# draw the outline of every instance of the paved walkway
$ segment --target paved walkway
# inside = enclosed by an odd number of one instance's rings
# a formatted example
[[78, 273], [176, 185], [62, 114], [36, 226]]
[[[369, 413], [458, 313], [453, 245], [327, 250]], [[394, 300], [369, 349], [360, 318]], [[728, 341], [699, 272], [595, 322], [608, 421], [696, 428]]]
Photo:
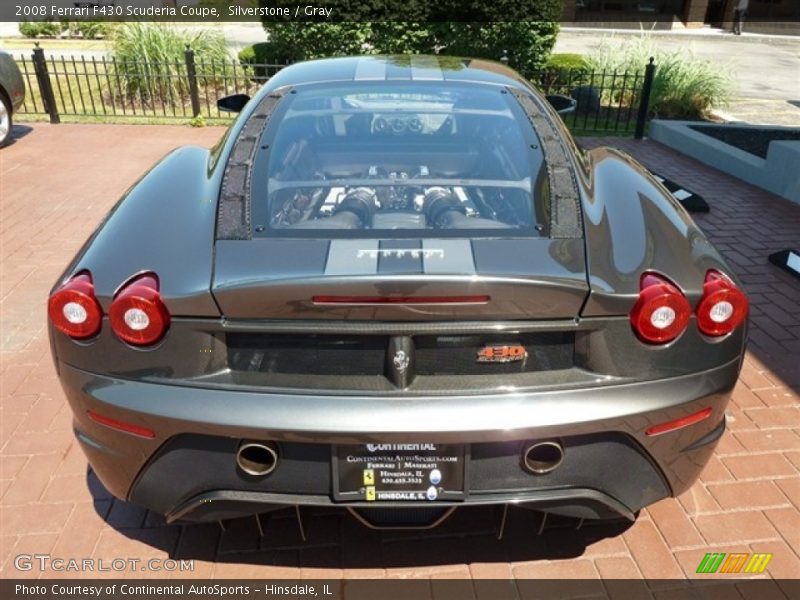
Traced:
[[[741, 122], [747, 124], [772, 125], [800, 128], [800, 100], [752, 99], [741, 98], [730, 101], [729, 105], [712, 111], [714, 115], [729, 123]], [[800, 99], [800, 90], [797, 95]]]
[[[698, 484], [680, 498], [664, 500], [642, 512], [635, 524], [588, 525], [578, 530], [574, 521], [551, 518], [539, 537], [540, 513], [512, 509], [504, 541], [496, 541], [497, 511], [489, 509], [464, 510], [439, 529], [424, 534], [374, 533], [340, 512], [324, 511], [306, 520], [309, 542], [302, 544], [291, 513], [262, 519], [266, 536], [258, 536], [255, 518], [230, 521], [225, 532], [215, 525], [167, 526], [160, 517], [110, 497], [87, 470], [86, 462], [71, 432], [71, 416], [53, 371], [45, 332], [45, 305], [49, 287], [104, 214], [144, 169], [174, 146], [185, 143], [212, 144], [222, 130], [158, 126], [36, 124], [12, 146], [0, 152], [0, 306], [2, 310], [0, 448], [0, 577], [38, 577], [41, 571], [16, 572], [13, 565], [15, 555], [46, 552], [61, 558], [195, 558], [193, 577], [355, 577], [564, 578], [574, 580], [573, 594], [599, 594], [612, 587], [598, 578], [691, 578], [705, 552], [773, 552], [766, 574], [779, 579], [800, 575], [800, 372], [796, 358], [800, 352], [800, 282], [766, 263], [766, 255], [800, 241], [800, 208], [683, 157], [655, 143], [618, 139], [584, 141], [588, 146], [606, 143], [623, 147], [659, 172], [706, 196], [713, 211], [697, 219], [744, 280], [753, 305], [751, 344], [728, 414], [730, 427]], [[498, 598], [476, 582], [462, 597]], [[163, 576], [137, 570], [124, 573], [133, 576]], [[508, 587], [509, 598], [519, 597], [521, 588]]]

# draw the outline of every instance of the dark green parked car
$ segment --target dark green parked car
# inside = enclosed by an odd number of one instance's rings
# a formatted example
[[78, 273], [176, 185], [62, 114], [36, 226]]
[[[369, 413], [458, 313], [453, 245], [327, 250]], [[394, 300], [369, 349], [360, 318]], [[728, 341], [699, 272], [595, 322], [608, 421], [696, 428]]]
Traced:
[[10, 139], [13, 122], [13, 114], [22, 106], [25, 96], [25, 84], [19, 69], [13, 58], [8, 52], [0, 50], [0, 147], [6, 145]]

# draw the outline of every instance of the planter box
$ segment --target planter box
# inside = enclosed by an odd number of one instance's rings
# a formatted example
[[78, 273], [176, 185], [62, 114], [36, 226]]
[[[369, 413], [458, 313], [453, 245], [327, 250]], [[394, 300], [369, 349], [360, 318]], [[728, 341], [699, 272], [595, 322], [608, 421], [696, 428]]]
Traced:
[[[766, 160], [690, 128], [699, 124], [695, 121], [678, 121], [652, 120], [649, 137], [697, 160], [756, 186], [800, 204], [800, 141], [772, 141], [769, 146]], [[736, 123], [735, 128], [751, 128], [755, 130], [772, 129], [780, 130], [794, 128], [769, 127]], [[732, 127], [728, 125], [714, 125], [703, 123], [703, 127]]]

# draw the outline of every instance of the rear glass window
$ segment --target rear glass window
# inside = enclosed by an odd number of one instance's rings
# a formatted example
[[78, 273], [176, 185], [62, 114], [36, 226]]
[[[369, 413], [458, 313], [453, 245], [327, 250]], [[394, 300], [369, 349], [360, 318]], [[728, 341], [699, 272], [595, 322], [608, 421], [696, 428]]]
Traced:
[[495, 236], [546, 235], [548, 187], [543, 158], [535, 133], [514, 97], [499, 88], [438, 82], [382, 82], [300, 87], [284, 97], [265, 131], [255, 161], [251, 191], [251, 221], [255, 235], [324, 235], [328, 237], [381, 237], [490, 235]]

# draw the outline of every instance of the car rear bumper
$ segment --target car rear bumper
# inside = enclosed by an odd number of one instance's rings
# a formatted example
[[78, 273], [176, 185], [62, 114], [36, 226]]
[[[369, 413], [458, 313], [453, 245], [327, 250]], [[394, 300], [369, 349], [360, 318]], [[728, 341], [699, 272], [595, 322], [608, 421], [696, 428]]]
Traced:
[[[513, 502], [580, 517], [632, 516], [637, 510], [664, 497], [682, 493], [696, 480], [724, 430], [724, 412], [740, 366], [738, 359], [714, 369], [669, 379], [557, 391], [415, 398], [278, 394], [153, 384], [92, 374], [59, 362], [59, 375], [75, 415], [75, 431], [97, 476], [112, 493], [175, 519], [212, 520], [262, 512], [281, 505], [333, 505], [331, 454], [334, 445], [385, 442], [463, 443], [469, 448], [467, 497], [459, 505]], [[235, 452], [241, 440], [271, 440], [281, 448], [281, 461], [271, 476], [256, 480], [235, 468]], [[520, 451], [527, 440], [559, 439], [564, 447], [564, 462], [546, 476], [528, 474], [521, 466]], [[646, 428], [688, 415], [711, 407], [709, 418], [685, 428], [649, 438]], [[156, 435], [151, 439], [135, 436], [96, 423], [86, 415], [90, 410], [111, 418], [151, 429]], [[371, 506], [365, 503], [343, 503], [348, 507]], [[393, 505], [411, 508], [413, 502]]]

